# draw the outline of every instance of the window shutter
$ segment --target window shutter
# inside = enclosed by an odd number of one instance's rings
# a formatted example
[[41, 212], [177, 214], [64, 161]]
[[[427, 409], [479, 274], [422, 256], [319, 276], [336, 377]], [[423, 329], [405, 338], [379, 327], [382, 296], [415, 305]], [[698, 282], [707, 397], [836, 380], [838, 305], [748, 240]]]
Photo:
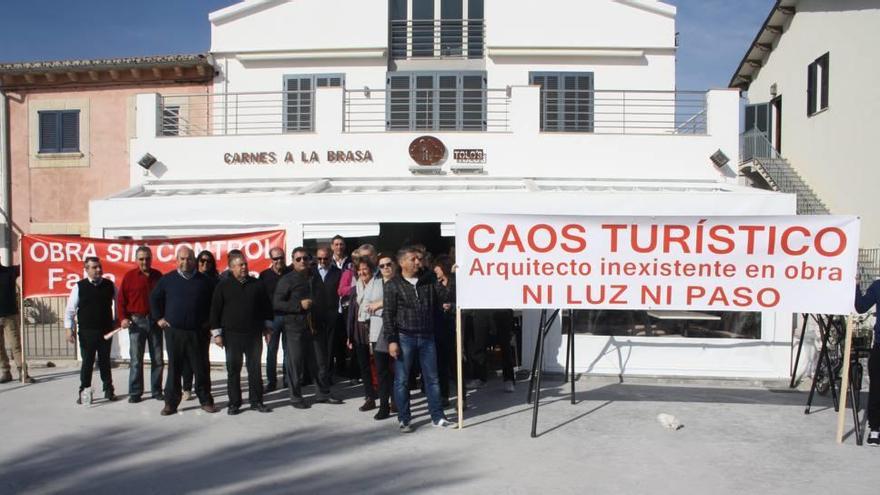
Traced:
[[820, 109], [824, 109], [828, 107], [829, 93], [829, 54], [827, 53], [820, 58], [820, 64], [822, 72], [821, 77]]
[[410, 75], [400, 75], [396, 76], [390, 76], [387, 81], [388, 87], [388, 121], [387, 126], [389, 130], [406, 130], [410, 129], [410, 123], [411, 95], [410, 91], [411, 79]]
[[817, 66], [815, 62], [808, 66], [807, 96], [807, 116], [812, 115], [816, 110], [816, 92]]
[[79, 111], [66, 111], [60, 113], [61, 129], [61, 134], [60, 151], [65, 152], [75, 152], [79, 151]]
[[58, 116], [58, 112], [39, 112], [39, 152], [58, 152], [60, 148], [59, 141]]

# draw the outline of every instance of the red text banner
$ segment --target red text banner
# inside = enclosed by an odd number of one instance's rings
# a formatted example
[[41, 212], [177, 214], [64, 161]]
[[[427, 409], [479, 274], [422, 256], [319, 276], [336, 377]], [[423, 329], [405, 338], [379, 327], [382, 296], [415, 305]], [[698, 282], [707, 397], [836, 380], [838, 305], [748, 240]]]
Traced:
[[218, 270], [225, 270], [228, 251], [235, 249], [242, 250], [248, 260], [250, 272], [258, 272], [269, 267], [271, 263], [269, 251], [275, 247], [285, 249], [285, 234], [283, 230], [262, 232], [191, 238], [136, 240], [93, 239], [70, 236], [26, 235], [22, 237], [22, 282], [24, 297], [53, 296], [67, 295], [75, 283], [84, 277], [83, 259], [94, 256], [101, 259], [105, 277], [118, 282], [125, 273], [135, 267], [136, 249], [143, 244], [149, 246], [153, 253], [153, 268], [165, 273], [176, 269], [176, 251], [183, 246], [192, 248], [196, 254], [203, 250], [211, 251], [217, 259]]
[[846, 216], [682, 217], [586, 217], [507, 215], [459, 215], [456, 220], [457, 296], [461, 308], [667, 309], [672, 310], [771, 311], [835, 314], [847, 314], [852, 311], [859, 242], [859, 218]]

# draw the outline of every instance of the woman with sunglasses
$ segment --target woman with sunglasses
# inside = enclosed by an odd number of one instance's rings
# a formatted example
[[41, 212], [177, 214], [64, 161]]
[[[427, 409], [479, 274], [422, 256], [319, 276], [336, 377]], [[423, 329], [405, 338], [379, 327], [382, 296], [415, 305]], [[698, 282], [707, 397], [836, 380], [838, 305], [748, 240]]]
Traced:
[[[216, 260], [212, 252], [203, 249], [196, 258], [198, 271], [204, 275], [216, 285], [219, 280], [219, 276], [216, 265]], [[194, 373], [189, 367], [188, 361], [185, 361], [182, 371], [183, 385], [183, 392], [182, 397], [184, 401], [192, 400], [195, 396], [193, 389]], [[205, 328], [202, 345], [198, 348], [202, 353], [203, 361], [208, 368], [208, 372], [205, 376], [210, 376], [210, 367], [209, 352], [211, 339], [209, 330]], [[210, 383], [206, 385], [210, 391]]]
[[378, 383], [378, 395], [380, 403], [379, 410], [373, 419], [380, 420], [388, 418], [393, 410], [393, 405], [390, 399], [393, 386], [392, 365], [392, 359], [388, 351], [388, 343], [382, 331], [382, 313], [384, 294], [384, 284], [395, 276], [396, 268], [392, 257], [386, 254], [378, 254], [379, 277], [374, 277], [372, 285], [368, 287], [363, 299], [363, 303], [370, 317], [369, 338], [372, 348]]

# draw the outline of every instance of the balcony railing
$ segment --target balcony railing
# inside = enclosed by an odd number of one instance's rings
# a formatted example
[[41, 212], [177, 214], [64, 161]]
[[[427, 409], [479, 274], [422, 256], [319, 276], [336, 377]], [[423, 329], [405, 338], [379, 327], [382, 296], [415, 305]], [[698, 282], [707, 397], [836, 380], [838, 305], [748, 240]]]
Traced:
[[[707, 131], [707, 92], [583, 90], [543, 90], [538, 93], [516, 93], [516, 88], [499, 89], [443, 88], [425, 88], [344, 90], [340, 101], [324, 100], [324, 109], [318, 107], [315, 91], [226, 93], [160, 96], [158, 100], [158, 136], [199, 136], [277, 134], [315, 131], [315, 123], [323, 116], [328, 125], [344, 132], [431, 131], [512, 132], [514, 118], [534, 122], [541, 132], [554, 133], [689, 135], [705, 135]], [[520, 114], [513, 115], [514, 94], [534, 95], [534, 104], [518, 105]], [[341, 105], [342, 122], [334, 124], [339, 115]], [[751, 152], [744, 151], [743, 158]]]
[[266, 134], [278, 134], [292, 132], [309, 132], [314, 130], [315, 114], [315, 91], [305, 90], [303, 91], [229, 93], [198, 94], [188, 95], [166, 95], [160, 97], [158, 113], [159, 123], [158, 136], [200, 136]]
[[459, 89], [345, 90], [345, 115], [344, 130], [350, 132], [419, 131], [453, 131], [506, 132], [510, 131], [510, 93], [503, 89]]
[[394, 60], [420, 58], [483, 58], [485, 50], [485, 22], [481, 19], [444, 19], [442, 20], [408, 20], [390, 21], [390, 35], [391, 55]]

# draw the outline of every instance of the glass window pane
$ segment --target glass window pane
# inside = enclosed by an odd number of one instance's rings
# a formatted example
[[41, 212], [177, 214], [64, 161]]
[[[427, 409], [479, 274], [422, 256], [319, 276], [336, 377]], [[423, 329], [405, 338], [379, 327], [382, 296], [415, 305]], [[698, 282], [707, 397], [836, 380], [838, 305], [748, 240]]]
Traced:
[[563, 325], [574, 325], [575, 333], [609, 336], [655, 337], [738, 339], [761, 339], [761, 312], [697, 312], [692, 319], [667, 318], [662, 311], [596, 310], [575, 310], [566, 312], [563, 316]]

